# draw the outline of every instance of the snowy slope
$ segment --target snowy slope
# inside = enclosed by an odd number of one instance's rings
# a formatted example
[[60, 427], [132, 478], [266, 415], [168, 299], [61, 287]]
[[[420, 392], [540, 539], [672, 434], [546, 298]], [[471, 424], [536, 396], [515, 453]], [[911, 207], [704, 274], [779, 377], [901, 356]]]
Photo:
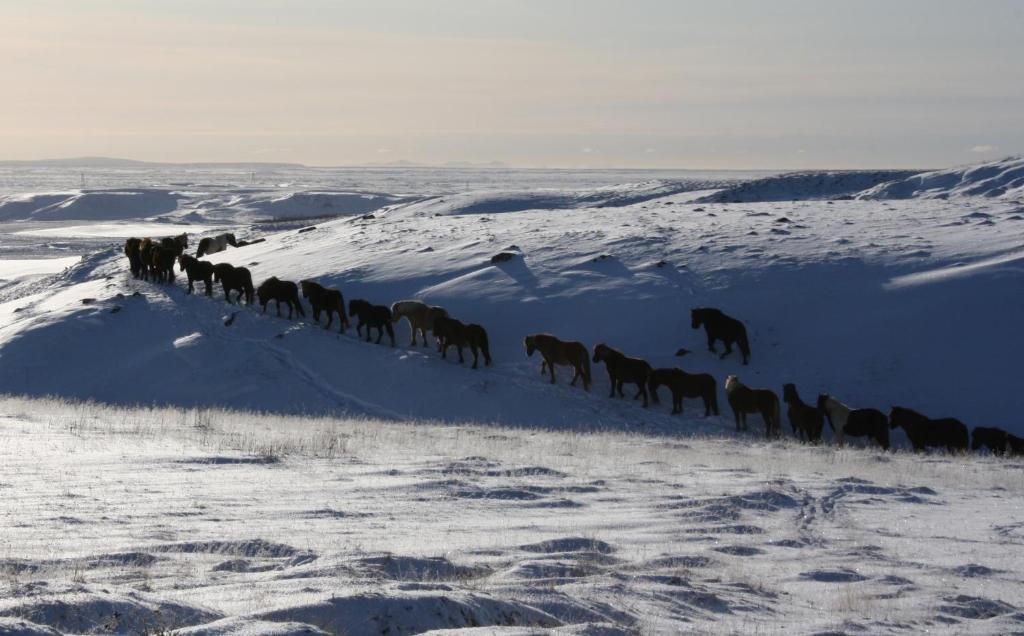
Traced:
[[[446, 198], [391, 207], [379, 215], [326, 222], [307, 232], [290, 230], [268, 236], [267, 241], [211, 257], [250, 267], [257, 282], [272, 275], [295, 280], [311, 277], [341, 288], [348, 298], [363, 297], [382, 304], [413, 296], [448, 307], [454, 315], [489, 329], [496, 366], [473, 372], [426, 349], [409, 347], [407, 325], [399, 325], [399, 347], [374, 346], [314, 328], [309, 321], [288, 321], [201, 297], [186, 298], [180, 284], [168, 289], [131, 280], [117, 246], [88, 258], [65, 275], [26, 290], [40, 295], [31, 302], [15, 298], [0, 306], [11, 318], [0, 329], [0, 388], [7, 391], [91, 397], [123, 403], [211, 404], [293, 412], [334, 412], [539, 425], [651, 426], [667, 430], [722, 430], [727, 420], [669, 417], [665, 406], [645, 411], [628, 401], [606, 399], [607, 382], [599, 366], [594, 394], [546, 385], [537, 374], [538, 361], [524, 358], [521, 341], [528, 332], [547, 331], [593, 345], [603, 341], [659, 365], [709, 372], [720, 378], [735, 371], [748, 383], [780, 389], [783, 382], [795, 381], [807, 400], [825, 390], [852, 404], [886, 409], [899, 403], [938, 416], [957, 416], [972, 425], [995, 425], [1021, 431], [1022, 423], [1010, 415], [1024, 408], [1024, 396], [1011, 388], [1024, 345], [1016, 336], [1024, 305], [1007, 292], [1022, 275], [1016, 264], [1024, 232], [1017, 205], [989, 200], [880, 202], [860, 201], [693, 205], [676, 194], [616, 207], [531, 210], [505, 214], [467, 213], [475, 201], [493, 202], [491, 193], [460, 197], [457, 215]], [[747, 321], [755, 350], [751, 367], [742, 368], [734, 357], [721, 361], [704, 350], [702, 334], [689, 328], [689, 309], [715, 305]], [[25, 372], [58, 357], [68, 361], [42, 384]], [[490, 258], [503, 250], [520, 255], [494, 265]], [[696, 352], [682, 360], [671, 355], [681, 346]], [[116, 366], [107, 362], [113, 351], [123, 351]], [[223, 322], [238, 310], [230, 328]]]
[[860, 194], [858, 198], [871, 199], [903, 199], [919, 197], [928, 198], [947, 198], [951, 196], [971, 196], [1017, 198], [1024, 197], [1024, 158], [1012, 157], [982, 164], [928, 172], [878, 185]]
[[916, 173], [906, 170], [865, 170], [861, 171], [821, 171], [786, 173], [768, 176], [758, 179], [742, 181], [696, 199], [700, 203], [742, 203], [850, 198], [861, 191], [898, 179], [912, 178]]

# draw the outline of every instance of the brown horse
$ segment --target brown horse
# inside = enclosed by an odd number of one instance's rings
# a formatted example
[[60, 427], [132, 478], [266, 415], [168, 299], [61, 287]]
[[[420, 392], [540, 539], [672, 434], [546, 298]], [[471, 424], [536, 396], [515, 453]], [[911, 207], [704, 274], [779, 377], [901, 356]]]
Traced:
[[746, 415], [750, 413], [760, 413], [765, 423], [767, 439], [781, 434], [780, 402], [776, 394], [768, 389], [758, 389], [750, 388], [740, 383], [737, 376], [729, 375], [725, 382], [725, 392], [736, 422], [737, 431], [746, 429]]
[[143, 265], [139, 249], [142, 242], [141, 239], [132, 237], [126, 240], [124, 248], [124, 252], [129, 261], [131, 275], [136, 278], [142, 277], [143, 269]]
[[615, 397], [616, 391], [620, 397], [625, 397], [622, 389], [624, 383], [636, 384], [639, 390], [633, 399], [643, 396], [643, 406], [648, 407], [647, 384], [652, 368], [648, 362], [642, 359], [628, 357], [621, 352], [601, 342], [594, 347], [593, 363], [604, 362], [611, 385], [611, 391], [609, 397]]
[[672, 414], [683, 414], [683, 397], [695, 398], [701, 397], [705, 406], [705, 417], [719, 414], [717, 399], [717, 385], [712, 375], [704, 373], [698, 374], [690, 374], [678, 368], [661, 368], [652, 370], [648, 382], [649, 389], [652, 401], [656, 404], [660, 402], [658, 397], [657, 390], [659, 386], [664, 385], [668, 386], [671, 392], [673, 405]]
[[235, 267], [227, 263], [214, 264], [214, 282], [221, 282], [226, 301], [231, 304], [230, 291], [239, 291], [235, 302], [241, 302], [243, 294], [248, 305], [253, 303], [254, 292], [251, 274], [246, 267]]
[[188, 288], [187, 293], [192, 294], [194, 291], [194, 281], [200, 280], [204, 283], [205, 289], [205, 295], [212, 296], [214, 265], [206, 261], [201, 261], [184, 253], [178, 256], [179, 268], [186, 273], [188, 281]]
[[299, 316], [306, 317], [299, 296], [298, 287], [294, 282], [282, 280], [272, 276], [264, 282], [255, 290], [264, 314], [268, 303], [272, 300], [276, 302], [277, 315], [281, 316], [280, 307], [281, 302], [285, 302], [288, 308], [288, 319], [293, 318], [293, 309]]
[[320, 312], [324, 311], [329, 319], [324, 329], [329, 329], [333, 321], [334, 312], [339, 315], [340, 327], [340, 333], [344, 333], [349, 323], [345, 311], [345, 304], [343, 296], [340, 290], [327, 288], [313, 281], [305, 280], [300, 281], [303, 297], [310, 301], [314, 319], [319, 324]]
[[482, 353], [486, 365], [490, 366], [492, 361], [489, 350], [489, 340], [485, 329], [477, 324], [465, 324], [458, 320], [445, 316], [440, 316], [435, 319], [434, 326], [434, 333], [439, 342], [439, 350], [442, 354], [442, 358], [446, 358], [447, 349], [451, 346], [455, 346], [458, 351], [460, 364], [464, 362], [463, 348], [468, 346], [473, 354], [474, 360], [472, 367], [474, 369], [478, 368], [478, 353]]
[[577, 341], [564, 341], [550, 334], [539, 333], [526, 336], [524, 343], [528, 357], [532, 357], [533, 353], [539, 350], [543, 358], [540, 373], [549, 372], [551, 384], [556, 384], [554, 365], [571, 366], [575, 370], [570, 386], [575, 386], [578, 378], [582, 378], [584, 390], [589, 391], [591, 380], [590, 360], [586, 346]]
[[794, 435], [800, 439], [815, 443], [820, 442], [824, 424], [825, 415], [823, 410], [802, 401], [794, 384], [788, 383], [783, 386], [783, 400], [788, 406], [787, 413]]
[[177, 256], [176, 247], [173, 242], [169, 245], [159, 244], [154, 244], [150, 252], [152, 275], [156, 282], [162, 282], [171, 283], [175, 280], [174, 271], [174, 263]]

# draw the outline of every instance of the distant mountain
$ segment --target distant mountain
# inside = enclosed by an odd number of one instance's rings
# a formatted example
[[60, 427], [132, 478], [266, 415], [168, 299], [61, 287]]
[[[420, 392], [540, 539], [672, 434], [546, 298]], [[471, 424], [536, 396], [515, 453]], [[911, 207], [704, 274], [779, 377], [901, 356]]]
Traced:
[[188, 162], [184, 163], [164, 162], [155, 162], [118, 158], [87, 156], [83, 157], [30, 160], [0, 160], [0, 166], [91, 168], [117, 169], [159, 167], [163, 166], [205, 168], [217, 168], [230, 167], [243, 169], [254, 168], [266, 169], [271, 168], [304, 168], [304, 164], [292, 163], [266, 162]]

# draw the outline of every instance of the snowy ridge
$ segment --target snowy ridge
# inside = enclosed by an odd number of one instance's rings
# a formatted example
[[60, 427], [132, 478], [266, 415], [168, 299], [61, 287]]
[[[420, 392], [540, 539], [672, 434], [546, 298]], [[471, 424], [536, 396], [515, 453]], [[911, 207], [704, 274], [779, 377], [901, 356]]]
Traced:
[[882, 171], [822, 171], [787, 173], [754, 180], [744, 181], [699, 198], [694, 202], [703, 203], [739, 203], [789, 201], [848, 198], [875, 185], [916, 174], [907, 170], [884, 170]]
[[1013, 157], [982, 164], [928, 172], [878, 185], [858, 195], [862, 199], [904, 199], [917, 197], [928, 198], [947, 198], [953, 196], [971, 196], [1017, 198], [1024, 197], [1024, 158]]

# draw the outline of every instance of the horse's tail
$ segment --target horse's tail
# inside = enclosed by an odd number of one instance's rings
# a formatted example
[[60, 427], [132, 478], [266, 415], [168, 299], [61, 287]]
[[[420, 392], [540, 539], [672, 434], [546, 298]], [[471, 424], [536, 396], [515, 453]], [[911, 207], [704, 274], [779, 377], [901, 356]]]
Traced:
[[710, 389], [709, 396], [709, 402], [711, 410], [714, 415], [720, 415], [720, 413], [717, 396], [717, 387], [716, 383], [712, 382]]
[[659, 404], [660, 402], [657, 392], [657, 389], [660, 384], [657, 378], [656, 374], [649, 372], [647, 378], [647, 387], [649, 391], [651, 399], [655, 404]]
[[775, 434], [781, 434], [781, 413], [780, 400], [773, 394], [774, 397], [773, 402], [773, 426]]
[[488, 367], [491, 363], [491, 358], [489, 348], [489, 341], [488, 336], [485, 329], [481, 328], [480, 331], [480, 347], [483, 354], [485, 361], [485, 363]]
[[583, 348], [582, 367], [584, 378], [584, 387], [588, 389], [592, 379], [590, 357], [589, 353]]

